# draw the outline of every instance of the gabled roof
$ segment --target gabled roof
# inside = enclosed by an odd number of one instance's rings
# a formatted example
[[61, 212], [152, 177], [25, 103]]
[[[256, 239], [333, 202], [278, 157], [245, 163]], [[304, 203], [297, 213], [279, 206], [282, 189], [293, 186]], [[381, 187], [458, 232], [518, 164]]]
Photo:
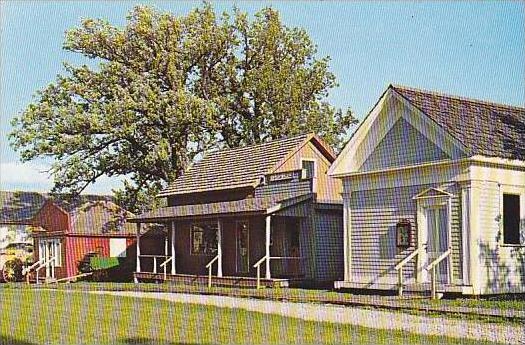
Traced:
[[64, 211], [69, 214], [71, 226], [70, 234], [85, 235], [131, 235], [136, 233], [133, 225], [127, 222], [127, 218], [134, 215], [116, 204], [114, 200], [111, 196], [103, 195], [81, 195], [71, 198], [56, 196], [51, 196], [47, 199]]
[[261, 177], [272, 172], [292, 155], [309, 142], [313, 143], [332, 163], [335, 159], [335, 155], [330, 147], [314, 134], [307, 134], [244, 147], [223, 150], [210, 153], [190, 167], [185, 173], [159, 194], [161, 196], [219, 190], [242, 188], [253, 188], [259, 183]]
[[396, 85], [389, 86], [403, 97], [411, 104], [430, 118], [459, 141], [465, 145], [470, 155], [480, 155], [510, 159], [525, 160], [525, 108], [499, 104], [422, 90]]
[[12, 191], [0, 191], [0, 224], [31, 224], [31, 221], [41, 208], [45, 202], [45, 198], [42, 194], [34, 192]]

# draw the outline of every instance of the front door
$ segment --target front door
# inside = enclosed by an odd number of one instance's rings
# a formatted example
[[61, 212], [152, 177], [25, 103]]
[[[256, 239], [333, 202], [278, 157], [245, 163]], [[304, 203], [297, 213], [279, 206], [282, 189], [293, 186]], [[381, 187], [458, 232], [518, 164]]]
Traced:
[[[446, 205], [428, 207], [425, 211], [426, 219], [427, 241], [426, 253], [427, 255], [426, 266], [436, 259], [442, 254], [448, 250], [449, 246], [448, 214]], [[449, 258], [445, 258], [436, 268], [436, 273], [437, 281], [441, 283], [448, 283], [449, 271]], [[428, 274], [426, 281], [430, 281], [430, 277]]]
[[236, 261], [237, 273], [249, 273], [250, 268], [249, 265], [249, 225], [248, 221], [236, 221], [236, 248], [237, 256]]
[[58, 252], [59, 240], [39, 240], [39, 259], [47, 263], [45, 267], [46, 278], [55, 278], [55, 268], [57, 265], [56, 261], [49, 262], [55, 256], [58, 260]]

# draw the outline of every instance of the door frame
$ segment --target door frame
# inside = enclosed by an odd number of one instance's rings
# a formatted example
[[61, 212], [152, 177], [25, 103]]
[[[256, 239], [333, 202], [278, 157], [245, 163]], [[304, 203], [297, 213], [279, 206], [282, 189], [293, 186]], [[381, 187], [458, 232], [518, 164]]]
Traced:
[[[427, 248], [428, 238], [427, 213], [427, 209], [432, 208], [439, 208], [445, 206], [447, 217], [447, 247], [449, 250], [452, 246], [452, 194], [440, 191], [444, 194], [426, 196], [422, 193], [414, 198], [417, 204], [417, 225], [418, 248], [421, 249], [417, 259], [416, 280], [419, 283], [424, 283], [429, 282], [429, 273], [426, 269], [428, 262]], [[447, 268], [447, 284], [452, 283], [453, 279], [452, 257], [453, 253], [452, 253], [445, 259], [448, 263]]]
[[[235, 267], [236, 273], [243, 274], [250, 274], [250, 227], [251, 227], [249, 219], [239, 219], [235, 221], [235, 248], [236, 246], [235, 255]], [[240, 255], [239, 240], [238, 235], [239, 237], [238, 227], [239, 223], [243, 223], [247, 224], [247, 256], [246, 254], [247, 260], [247, 271], [241, 271], [240, 264]]]

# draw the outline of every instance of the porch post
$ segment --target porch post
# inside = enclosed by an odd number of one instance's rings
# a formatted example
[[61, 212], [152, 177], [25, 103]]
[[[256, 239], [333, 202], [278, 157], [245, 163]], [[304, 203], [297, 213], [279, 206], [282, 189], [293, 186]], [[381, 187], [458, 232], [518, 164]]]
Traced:
[[265, 234], [265, 251], [266, 261], [265, 265], [266, 269], [266, 276], [265, 274], [266, 279], [271, 279], [270, 266], [270, 252], [271, 220], [271, 215], [267, 215], [266, 217]]
[[[136, 226], [137, 233], [136, 234], [136, 272], [139, 273], [140, 273], [141, 269], [140, 262], [140, 237], [141, 223], [137, 223]], [[136, 276], [134, 280], [136, 284], [137, 282], [138, 284], [138, 279]]]
[[171, 263], [171, 273], [173, 276], [176, 272], [175, 259], [175, 221], [172, 221], [171, 224], [170, 232], [171, 238], [171, 254], [172, 258]]
[[222, 223], [220, 219], [217, 219], [217, 240], [218, 244], [217, 253], [218, 258], [217, 261], [217, 274], [218, 278], [223, 276], [222, 267]]
[[352, 273], [352, 256], [351, 245], [352, 247], [351, 238], [351, 217], [350, 200], [351, 194], [346, 192], [343, 196], [343, 200], [344, 204], [343, 209], [343, 246], [344, 268], [344, 273], [343, 281], [351, 281]]

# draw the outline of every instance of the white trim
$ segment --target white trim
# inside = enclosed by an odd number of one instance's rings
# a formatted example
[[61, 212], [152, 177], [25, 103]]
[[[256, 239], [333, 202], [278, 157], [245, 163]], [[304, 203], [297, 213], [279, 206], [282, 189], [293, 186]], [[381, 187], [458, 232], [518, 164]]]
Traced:
[[265, 219], [265, 255], [266, 259], [265, 268], [266, 270], [265, 275], [266, 279], [271, 279], [270, 264], [270, 255], [271, 233], [271, 215], [267, 215]]
[[217, 221], [217, 254], [218, 258], [217, 263], [217, 277], [222, 277], [223, 275], [222, 262], [222, 234], [222, 222], [220, 218], [218, 218]]
[[[418, 248], [423, 248], [420, 254], [417, 258], [417, 265], [416, 280], [420, 283], [429, 282], [428, 272], [426, 271], [426, 267], [428, 264], [428, 242], [429, 238], [427, 216], [427, 210], [433, 208], [443, 208], [446, 210], [447, 222], [447, 240], [446, 247], [450, 250], [452, 247], [452, 209], [451, 204], [452, 195], [449, 195], [446, 200], [434, 198], [435, 199], [417, 199], [417, 228]], [[452, 277], [453, 267], [452, 269], [453, 262], [450, 254], [445, 260], [447, 261], [447, 284], [453, 283]]]
[[[380, 113], [386, 100], [391, 98], [392, 89], [388, 88], [383, 94], [377, 103], [361, 123], [352, 136], [349, 142], [345, 146], [328, 171], [328, 176], [337, 176], [341, 174], [339, 165], [347, 161], [352, 161], [353, 157], [355, 154], [355, 150], [364, 140], [371, 127]], [[344, 167], [346, 171], [348, 167]], [[349, 155], [350, 153], [350, 157], [346, 157]]]
[[172, 256], [171, 265], [171, 273], [172, 275], [176, 274], [176, 266], [175, 259], [176, 261], [175, 248], [175, 240], [176, 242], [175, 236], [176, 238], [175, 229], [175, 221], [170, 222], [171, 226], [170, 226], [171, 246], [171, 258]]
[[[451, 159], [456, 159], [468, 152], [465, 146], [425, 114], [390, 87], [385, 92], [376, 105], [365, 119], [360, 127], [356, 131], [328, 172], [329, 176], [339, 177], [356, 172], [374, 151], [394, 125], [402, 118], [411, 125], [428, 140], [445, 152]], [[339, 167], [344, 163], [344, 167]], [[389, 104], [388, 108], [385, 106]]]
[[343, 239], [344, 271], [344, 281], [350, 281], [352, 276], [352, 247], [351, 238], [352, 232], [351, 219], [350, 196], [349, 194], [346, 194], [343, 200]]
[[312, 192], [315, 193], [317, 192], [318, 178], [318, 164], [317, 159], [313, 158], [300, 157], [301, 173], [301, 179], [305, 179], [305, 170], [303, 167], [303, 162], [307, 161], [308, 162], [313, 162], [314, 164], [314, 170], [312, 180]]
[[470, 214], [469, 216], [470, 208], [469, 204], [470, 202], [470, 186], [465, 186], [467, 187], [461, 188], [461, 199], [462, 227], [461, 231], [462, 249], [462, 285], [470, 285], [471, 279], [471, 273], [470, 269], [471, 263], [471, 257], [470, 253], [472, 238], [471, 240], [470, 223]]
[[[412, 198], [413, 200], [431, 198], [447, 197], [451, 197], [454, 195], [450, 193], [440, 189], [431, 187], [432, 188], [428, 188], [421, 192], [416, 195]], [[440, 193], [442, 194], [440, 195], [434, 195], [426, 196], [424, 195], [431, 191], [434, 191]]]

